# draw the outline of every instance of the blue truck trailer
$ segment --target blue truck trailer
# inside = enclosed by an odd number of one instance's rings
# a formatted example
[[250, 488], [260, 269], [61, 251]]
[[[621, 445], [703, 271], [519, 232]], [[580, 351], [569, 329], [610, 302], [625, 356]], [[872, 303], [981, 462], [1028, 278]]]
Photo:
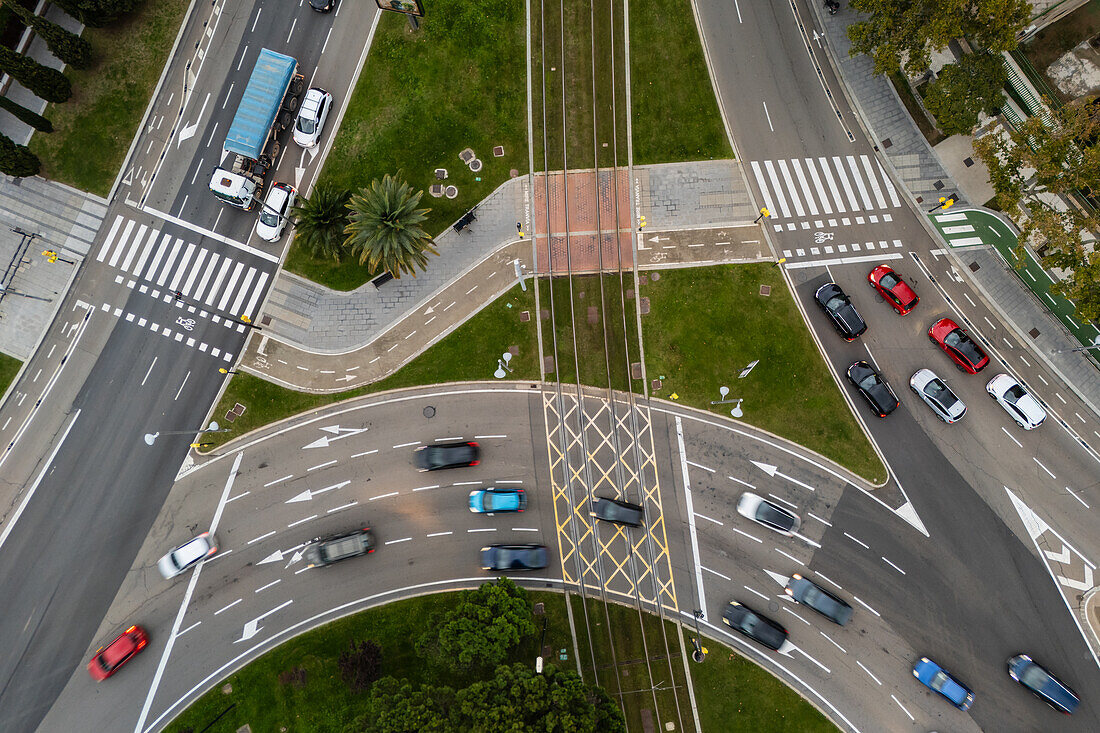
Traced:
[[[252, 210], [262, 198], [265, 177], [277, 159], [280, 148], [278, 134], [292, 123], [297, 104], [305, 83], [295, 59], [265, 48], [261, 50], [225, 140], [223, 163], [214, 169], [209, 183], [211, 192], [226, 204], [246, 210]], [[225, 156], [233, 156], [227, 167]]]

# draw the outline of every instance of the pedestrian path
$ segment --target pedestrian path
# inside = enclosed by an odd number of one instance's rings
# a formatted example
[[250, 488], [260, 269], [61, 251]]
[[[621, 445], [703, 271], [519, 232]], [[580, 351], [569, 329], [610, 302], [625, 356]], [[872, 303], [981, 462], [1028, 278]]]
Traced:
[[254, 318], [265, 287], [272, 274], [259, 259], [251, 264], [186, 240], [187, 230], [169, 231], [155, 228], [118, 214], [111, 225], [108, 234], [96, 255], [96, 261], [125, 273], [116, 276], [115, 281], [132, 289], [137, 286], [141, 292], [155, 298], [161, 297], [161, 290], [217, 312]]
[[[749, 168], [761, 192], [764, 206], [769, 210], [769, 220], [776, 232], [824, 227], [827, 223], [830, 228], [893, 221], [888, 210], [901, 208], [902, 203], [897, 191], [879, 162], [867, 154], [811, 158], [749, 161]], [[804, 220], [780, 223], [784, 219]]]

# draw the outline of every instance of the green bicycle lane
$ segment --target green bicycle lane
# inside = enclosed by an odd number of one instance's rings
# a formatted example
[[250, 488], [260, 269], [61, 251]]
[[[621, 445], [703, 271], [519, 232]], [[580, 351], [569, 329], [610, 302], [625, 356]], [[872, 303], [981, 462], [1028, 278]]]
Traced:
[[1012, 267], [1016, 261], [1017, 236], [1015, 228], [995, 213], [987, 210], [972, 208], [963, 208], [929, 214], [929, 219], [951, 248], [961, 248], [988, 245], [994, 246], [1016, 275], [1036, 296], [1039, 300], [1070, 332], [1083, 345], [1091, 345], [1100, 330], [1090, 323], [1083, 323], [1074, 318], [1075, 306], [1072, 301], [1051, 292], [1049, 287], [1056, 281], [1041, 265], [1030, 250], [1026, 250], [1022, 267]]

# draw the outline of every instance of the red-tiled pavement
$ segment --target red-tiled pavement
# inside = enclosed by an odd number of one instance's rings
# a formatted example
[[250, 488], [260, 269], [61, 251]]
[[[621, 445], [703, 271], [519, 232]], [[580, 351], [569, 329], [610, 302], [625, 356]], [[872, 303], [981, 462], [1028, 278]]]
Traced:
[[[535, 175], [533, 216], [539, 272], [565, 273], [570, 265], [573, 272], [590, 272], [617, 269], [619, 263], [626, 268], [632, 267], [632, 227], [629, 204], [629, 179], [626, 169], [619, 169], [616, 177], [609, 170], [595, 170]], [[618, 236], [616, 241], [616, 213], [618, 220]]]

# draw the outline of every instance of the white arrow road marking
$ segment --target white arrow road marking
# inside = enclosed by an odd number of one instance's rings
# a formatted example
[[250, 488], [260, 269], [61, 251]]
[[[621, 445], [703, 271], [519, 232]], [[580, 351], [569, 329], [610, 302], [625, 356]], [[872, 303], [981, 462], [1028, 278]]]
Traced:
[[323, 431], [337, 436], [332, 438], [324, 436], [304, 446], [303, 449], [323, 447], [328, 447], [330, 443], [365, 432], [370, 428], [342, 428], [338, 425], [319, 428]]
[[133, 182], [134, 168], [131, 166], [122, 180], [122, 185], [131, 186]]
[[898, 516], [911, 525], [927, 537], [930, 537], [929, 533], [918, 516], [910, 501], [907, 502], [893, 511]]
[[181, 129], [177, 139], [177, 150], [182, 142], [194, 136], [200, 123], [210, 98], [211, 94], [207, 93], [197, 119], [195, 123], [190, 125], [185, 126]]
[[790, 579], [790, 577], [765, 569], [765, 571], [776, 583], [785, 588]]
[[1060, 564], [1068, 564], [1071, 557], [1071, 550], [1063, 544], [1061, 553], [1056, 553], [1049, 550], [1045, 550], [1045, 555], [1051, 560]]
[[223, 148], [221, 152], [221, 154], [219, 162], [219, 166], [220, 166], [225, 163], [224, 162], [229, 153], [229, 151], [228, 151]]
[[1064, 586], [1080, 591], [1088, 591], [1094, 587], [1093, 582], [1094, 577], [1092, 569], [1086, 565], [1083, 566], [1084, 578], [1083, 582], [1061, 576], [1056, 576], [1057, 580]]
[[430, 306], [424, 311], [424, 315], [429, 315], [433, 313], [434, 313], [434, 306]]
[[816, 491], [815, 488], [803, 482], [793, 478], [777, 470], [776, 466], [756, 461], [751, 461], [754, 465], [767, 474], [772, 477], [779, 476], [788, 481], [811, 491]]
[[269, 616], [291, 604], [293, 600], [289, 600], [248, 622], [244, 625], [241, 639], [234, 640], [235, 644], [249, 639], [256, 635], [263, 627], [259, 626], [259, 622], [263, 619]]
[[316, 490], [309, 489], [289, 499], [284, 503], [293, 503], [307, 501], [321, 494], [344, 487], [350, 484], [350, 479], [331, 486]]
[[290, 560], [284, 568], [284, 569], [288, 568], [295, 563], [301, 560], [303, 556], [302, 551], [295, 551]]
[[260, 565], [275, 562], [280, 562], [283, 558], [283, 554], [281, 550], [276, 550], [276, 551], [255, 564]]

